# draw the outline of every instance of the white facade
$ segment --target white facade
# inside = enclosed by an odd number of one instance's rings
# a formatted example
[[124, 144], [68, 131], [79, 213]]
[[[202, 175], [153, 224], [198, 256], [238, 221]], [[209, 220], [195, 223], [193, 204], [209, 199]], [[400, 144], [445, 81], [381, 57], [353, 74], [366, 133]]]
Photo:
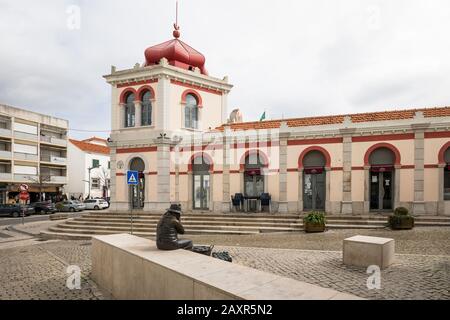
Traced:
[[[91, 150], [93, 145], [98, 145], [106, 147], [106, 140], [102, 144], [101, 141], [85, 142], [90, 140], [81, 141], [69, 140], [68, 147], [69, 160], [68, 171], [69, 183], [67, 187], [67, 192], [69, 197], [74, 197], [79, 200], [80, 196], [85, 200], [89, 195], [93, 198], [100, 197], [109, 197], [109, 191], [110, 171], [109, 167], [110, 163], [110, 158], [109, 153], [97, 152], [95, 150]], [[97, 162], [99, 164], [99, 168], [94, 168]], [[92, 168], [89, 175], [89, 168]]]
[[67, 182], [67, 139], [68, 121], [50, 116], [14, 107], [0, 104], [0, 203], [18, 200], [18, 188], [21, 183], [29, 184], [30, 202], [38, 201], [41, 197], [46, 200], [54, 200], [65, 192], [65, 186]]

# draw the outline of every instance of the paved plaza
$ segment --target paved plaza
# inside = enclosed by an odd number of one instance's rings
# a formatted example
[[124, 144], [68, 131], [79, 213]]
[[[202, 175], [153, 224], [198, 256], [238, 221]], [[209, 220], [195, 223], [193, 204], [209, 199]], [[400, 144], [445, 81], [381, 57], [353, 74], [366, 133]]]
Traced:
[[[320, 234], [266, 234], [251, 236], [192, 236], [196, 243], [216, 243], [215, 251], [228, 251], [236, 263], [306, 282], [371, 299], [450, 299], [450, 254], [449, 250], [450, 228], [417, 228], [411, 231], [393, 232], [389, 230], [335, 230]], [[19, 238], [15, 241], [0, 242], [0, 299], [103, 299], [107, 298], [90, 279], [91, 265], [90, 259], [91, 241], [39, 241], [35, 238], [27, 237]], [[376, 235], [396, 238], [396, 261], [391, 267], [381, 272], [381, 290], [368, 290], [366, 284], [369, 275], [364, 268], [347, 267], [342, 264], [341, 239], [355, 234]], [[69, 265], [78, 265], [82, 271], [81, 290], [69, 290], [66, 286], [66, 281], [69, 276], [66, 272]], [[44, 223], [25, 226], [30, 234], [37, 233]]]

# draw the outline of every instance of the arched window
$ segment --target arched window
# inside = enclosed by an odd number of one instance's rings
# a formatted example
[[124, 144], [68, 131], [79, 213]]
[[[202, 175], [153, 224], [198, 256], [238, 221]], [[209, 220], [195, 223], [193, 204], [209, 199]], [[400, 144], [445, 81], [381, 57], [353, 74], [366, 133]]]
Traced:
[[135, 125], [135, 107], [134, 103], [135, 99], [135, 94], [131, 93], [126, 97], [125, 114], [125, 127], [134, 127]]
[[317, 150], [314, 150], [307, 153], [303, 160], [303, 166], [306, 168], [311, 168], [315, 167], [317, 168], [321, 168], [325, 167], [326, 163], [326, 160], [322, 152], [321, 152]]
[[395, 163], [395, 155], [391, 150], [387, 148], [382, 147], [377, 149], [370, 154], [369, 161], [370, 165], [374, 166], [381, 165], [388, 165], [393, 166]]
[[152, 99], [150, 91], [147, 91], [143, 94], [142, 99], [142, 108], [141, 125], [144, 126], [150, 126], [152, 123], [152, 108], [151, 99]]
[[186, 97], [185, 116], [185, 128], [196, 129], [198, 129], [198, 103], [197, 99], [194, 95], [190, 94], [189, 93]]

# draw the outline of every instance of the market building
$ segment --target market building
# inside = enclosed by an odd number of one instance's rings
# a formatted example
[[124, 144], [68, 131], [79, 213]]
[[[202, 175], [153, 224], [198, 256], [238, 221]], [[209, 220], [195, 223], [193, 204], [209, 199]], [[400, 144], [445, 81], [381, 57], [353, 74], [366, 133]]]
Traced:
[[67, 182], [67, 139], [68, 121], [42, 114], [10, 106], [0, 104], [0, 203], [6, 203], [10, 201], [18, 201], [19, 187], [23, 183], [29, 185], [30, 202], [38, 202], [41, 196], [43, 200], [55, 200], [59, 196], [63, 196]]
[[[111, 210], [127, 210], [160, 211], [168, 208], [171, 202], [180, 202], [185, 210], [228, 212], [232, 210], [231, 196], [242, 193], [247, 200], [260, 198], [263, 193], [271, 196], [272, 211], [281, 213], [319, 210], [334, 214], [363, 214], [390, 211], [399, 206], [405, 206], [417, 214], [450, 215], [450, 107], [431, 108], [300, 118], [254, 122], [240, 122], [239, 112], [233, 111], [229, 117], [227, 98], [233, 87], [227, 77], [217, 78], [209, 75], [205, 66], [205, 56], [180, 40], [180, 31], [176, 28], [173, 39], [145, 50], [145, 63], [120, 71], [113, 67], [105, 79], [112, 87], [111, 104], [112, 131], [109, 145], [111, 149]], [[129, 187], [126, 180], [127, 169], [139, 171], [139, 187]]]

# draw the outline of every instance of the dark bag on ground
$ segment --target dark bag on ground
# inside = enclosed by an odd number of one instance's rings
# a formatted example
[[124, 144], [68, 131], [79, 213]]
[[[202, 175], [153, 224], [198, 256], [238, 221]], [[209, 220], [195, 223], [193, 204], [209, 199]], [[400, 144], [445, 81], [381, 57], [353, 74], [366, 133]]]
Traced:
[[212, 253], [212, 257], [225, 261], [230, 262], [232, 262], [232, 259], [228, 252], [224, 251], [225, 252], [216, 252]]

